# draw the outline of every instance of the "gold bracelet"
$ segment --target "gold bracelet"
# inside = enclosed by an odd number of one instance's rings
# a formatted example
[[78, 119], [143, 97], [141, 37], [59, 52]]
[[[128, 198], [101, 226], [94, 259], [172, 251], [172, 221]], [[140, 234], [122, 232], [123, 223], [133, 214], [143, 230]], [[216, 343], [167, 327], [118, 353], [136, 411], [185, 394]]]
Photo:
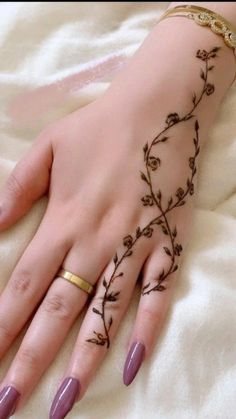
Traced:
[[[184, 16], [194, 20], [197, 24], [210, 27], [213, 32], [222, 36], [226, 45], [234, 50], [235, 54], [236, 46], [236, 31], [232, 25], [224, 18], [220, 15], [208, 9], [199, 6], [191, 5], [181, 5], [166, 10], [159, 20], [159, 21], [167, 17], [175, 15], [176, 16]], [[178, 13], [185, 13], [181, 15]]]

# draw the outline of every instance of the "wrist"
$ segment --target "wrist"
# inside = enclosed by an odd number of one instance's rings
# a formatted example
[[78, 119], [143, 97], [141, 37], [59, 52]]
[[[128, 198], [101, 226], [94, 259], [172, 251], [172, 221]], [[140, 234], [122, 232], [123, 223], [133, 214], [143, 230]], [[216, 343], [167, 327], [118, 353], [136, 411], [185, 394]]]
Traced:
[[202, 81], [199, 76], [201, 68], [204, 68], [204, 62], [196, 58], [197, 49], [210, 51], [214, 46], [221, 47], [214, 62], [214, 68], [209, 75], [209, 82], [214, 84], [215, 89], [214, 94], [202, 100], [198, 108], [198, 116], [207, 119], [204, 125], [210, 124], [218, 107], [231, 84], [235, 74], [235, 60], [232, 50], [224, 44], [223, 39], [208, 28], [202, 27], [184, 17], [174, 17], [159, 22], [125, 67], [113, 81], [105, 96], [112, 99], [114, 106], [130, 118], [138, 116], [138, 120], [142, 119], [142, 123], [154, 124], [161, 113], [162, 118], [168, 113], [175, 109], [188, 110], [192, 93], [201, 90]]

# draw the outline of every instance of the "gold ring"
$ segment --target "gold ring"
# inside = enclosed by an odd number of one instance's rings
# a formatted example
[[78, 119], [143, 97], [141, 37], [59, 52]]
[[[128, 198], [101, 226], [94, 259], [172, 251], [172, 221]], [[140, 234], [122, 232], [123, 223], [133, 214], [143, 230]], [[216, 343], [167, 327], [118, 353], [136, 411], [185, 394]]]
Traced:
[[62, 268], [59, 271], [57, 274], [58, 277], [61, 277], [76, 285], [76, 286], [89, 294], [93, 294], [94, 292], [94, 288], [90, 283], [78, 276]]

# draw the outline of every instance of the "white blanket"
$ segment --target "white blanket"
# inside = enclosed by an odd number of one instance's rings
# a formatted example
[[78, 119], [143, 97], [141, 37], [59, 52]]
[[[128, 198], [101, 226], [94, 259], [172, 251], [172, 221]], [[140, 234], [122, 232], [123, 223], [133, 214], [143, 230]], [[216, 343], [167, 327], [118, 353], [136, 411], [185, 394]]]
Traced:
[[[105, 361], [97, 373], [84, 398], [74, 408], [68, 417], [86, 419], [154, 418], [163, 419], [235, 419], [236, 412], [236, 249], [236, 91], [233, 85], [227, 96], [201, 155], [199, 175], [199, 189], [191, 238], [183, 262], [173, 304], [159, 340], [150, 359], [144, 363], [134, 382], [127, 388], [121, 380], [126, 353], [126, 346], [135, 316], [139, 297], [137, 288], [131, 305]], [[88, 3], [84, 2], [8, 3], [2, 2], [0, 6], [0, 119], [1, 126], [0, 157], [0, 180], [2, 184], [16, 163], [30, 146], [35, 137], [46, 124], [93, 100], [105, 90], [113, 76], [128, 56], [134, 53], [168, 4], [163, 2]], [[44, 375], [24, 408], [15, 417], [25, 419], [38, 419], [47, 418], [51, 402], [70, 355], [80, 324], [78, 320], [50, 368]], [[45, 200], [41, 200], [24, 219], [0, 237], [1, 285], [3, 289], [16, 262], [34, 234], [45, 207]], [[3, 377], [22, 339], [23, 332], [1, 362], [0, 372]]]

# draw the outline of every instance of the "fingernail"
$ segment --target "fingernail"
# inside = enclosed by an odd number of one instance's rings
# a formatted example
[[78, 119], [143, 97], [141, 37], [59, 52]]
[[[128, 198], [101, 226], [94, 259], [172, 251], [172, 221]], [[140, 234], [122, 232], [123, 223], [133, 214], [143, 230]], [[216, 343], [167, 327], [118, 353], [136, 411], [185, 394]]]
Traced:
[[20, 396], [20, 394], [14, 387], [10, 386], [6, 386], [1, 390], [0, 395], [0, 419], [8, 419], [14, 412], [16, 408], [16, 404], [18, 399]]
[[123, 380], [124, 384], [128, 386], [134, 379], [141, 365], [144, 358], [145, 350], [145, 346], [140, 342], [134, 342], [131, 346], [130, 350], [129, 351], [125, 362], [123, 376]]
[[62, 383], [57, 392], [54, 398], [50, 411], [50, 419], [63, 419], [72, 408], [79, 393], [80, 389], [80, 382], [76, 379], [71, 377], [67, 377]]

